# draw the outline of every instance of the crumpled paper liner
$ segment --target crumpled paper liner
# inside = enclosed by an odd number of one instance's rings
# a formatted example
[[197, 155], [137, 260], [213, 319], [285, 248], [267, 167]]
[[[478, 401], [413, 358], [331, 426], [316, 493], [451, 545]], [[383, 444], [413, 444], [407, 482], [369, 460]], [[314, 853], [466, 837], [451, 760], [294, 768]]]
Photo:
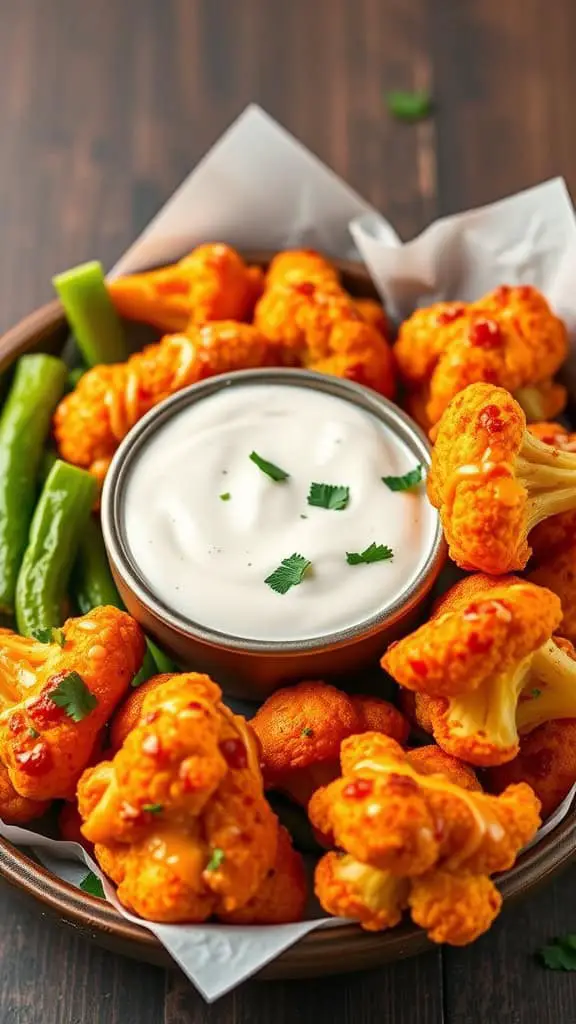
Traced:
[[[173, 261], [201, 242], [224, 241], [243, 249], [313, 247], [335, 256], [363, 258], [389, 309], [400, 319], [416, 306], [441, 299], [472, 299], [502, 283], [530, 283], [540, 288], [567, 323], [573, 337], [576, 332], [576, 218], [564, 183], [560, 178], [483, 208], [438, 221], [412, 242], [402, 245], [392, 225], [257, 106], [250, 106], [221, 138], [116, 265], [110, 278]], [[0, 834], [17, 846], [29, 846], [53, 873], [77, 886], [86, 874], [81, 861], [102, 879], [106, 895], [123, 916], [152, 931], [208, 1002], [214, 1001], [252, 975], [313, 929], [339, 926], [340, 920], [317, 917], [298, 924], [277, 926], [157, 925], [131, 916], [118, 904], [113, 887], [104, 879], [98, 867], [78, 844], [54, 840], [30, 830], [0, 823]], [[529, 845], [533, 845], [555, 828], [570, 810], [576, 791], [575, 787]]]

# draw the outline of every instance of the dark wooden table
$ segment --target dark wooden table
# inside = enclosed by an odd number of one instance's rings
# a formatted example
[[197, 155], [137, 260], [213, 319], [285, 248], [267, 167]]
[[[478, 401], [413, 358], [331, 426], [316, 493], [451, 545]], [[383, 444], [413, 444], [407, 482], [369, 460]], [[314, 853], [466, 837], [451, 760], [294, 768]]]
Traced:
[[[50, 296], [50, 274], [91, 257], [112, 263], [231, 120], [253, 99], [262, 104], [387, 215], [406, 239], [436, 216], [486, 202], [559, 173], [576, 188], [576, 121], [574, 117], [576, 5], [572, 0], [94, 0], [4, 0], [0, 4], [0, 330]], [[576, 929], [575, 874], [571, 871], [544, 891], [504, 914], [488, 936], [469, 949], [439, 951], [368, 974], [302, 983], [251, 983], [208, 1008], [180, 976], [117, 959], [60, 928], [13, 891], [1, 890], [0, 970], [0, 1024], [314, 1024], [370, 1024], [377, 1021], [399, 1024], [576, 1024], [576, 977], [544, 971], [535, 963], [532, 952], [552, 935]], [[394, 123], [387, 114], [382, 93], [395, 87], [432, 89], [438, 106], [434, 120], [415, 127]]]

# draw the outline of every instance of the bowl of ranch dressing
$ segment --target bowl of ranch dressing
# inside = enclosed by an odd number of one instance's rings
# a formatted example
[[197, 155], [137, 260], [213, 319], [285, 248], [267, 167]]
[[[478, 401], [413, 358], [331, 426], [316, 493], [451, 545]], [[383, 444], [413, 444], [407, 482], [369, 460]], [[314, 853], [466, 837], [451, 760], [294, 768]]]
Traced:
[[289, 680], [342, 676], [375, 662], [389, 643], [409, 630], [445, 559], [439, 517], [426, 498], [425, 481], [430, 452], [424, 435], [402, 410], [373, 391], [340, 379], [296, 369], [247, 370], [212, 378], [173, 395], [150, 412], [130, 432], [113, 458], [102, 496], [102, 527], [112, 570], [127, 609], [181, 666], [210, 672], [230, 693], [259, 699]]

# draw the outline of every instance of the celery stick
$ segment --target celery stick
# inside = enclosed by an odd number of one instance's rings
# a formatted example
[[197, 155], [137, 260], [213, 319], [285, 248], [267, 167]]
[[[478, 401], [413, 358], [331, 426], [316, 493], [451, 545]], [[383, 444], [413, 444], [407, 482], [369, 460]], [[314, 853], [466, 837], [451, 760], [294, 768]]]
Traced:
[[68, 322], [86, 363], [91, 366], [103, 363], [112, 363], [124, 361], [128, 355], [123, 327], [108, 293], [102, 268], [100, 262], [94, 261], [79, 266], [57, 275], [53, 279], [53, 284], [58, 295], [62, 302]]

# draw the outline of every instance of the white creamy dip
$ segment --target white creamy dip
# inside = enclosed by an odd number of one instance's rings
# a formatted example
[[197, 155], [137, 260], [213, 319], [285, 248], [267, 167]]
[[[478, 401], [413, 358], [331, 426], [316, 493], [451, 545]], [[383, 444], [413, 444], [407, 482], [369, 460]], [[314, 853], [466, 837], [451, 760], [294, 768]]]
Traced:
[[[347, 400], [305, 387], [261, 383], [227, 387], [183, 409], [159, 428], [135, 460], [125, 487], [124, 528], [131, 555], [150, 588], [165, 605], [199, 625], [246, 639], [286, 641], [313, 638], [361, 623], [385, 608], [409, 586], [427, 559], [436, 529], [436, 516], [421, 485], [412, 491], [392, 492], [382, 481], [382, 476], [400, 476], [415, 468], [416, 460], [409, 448], [383, 423]], [[291, 554], [299, 553], [312, 563], [300, 584], [279, 595], [264, 580]], [[349, 487], [349, 504], [341, 511], [309, 506], [307, 499], [312, 482]], [[362, 552], [372, 543], [388, 545], [394, 552], [392, 560], [349, 566], [346, 552]], [[274, 482], [249, 457], [253, 451], [290, 475], [284, 482]]]

